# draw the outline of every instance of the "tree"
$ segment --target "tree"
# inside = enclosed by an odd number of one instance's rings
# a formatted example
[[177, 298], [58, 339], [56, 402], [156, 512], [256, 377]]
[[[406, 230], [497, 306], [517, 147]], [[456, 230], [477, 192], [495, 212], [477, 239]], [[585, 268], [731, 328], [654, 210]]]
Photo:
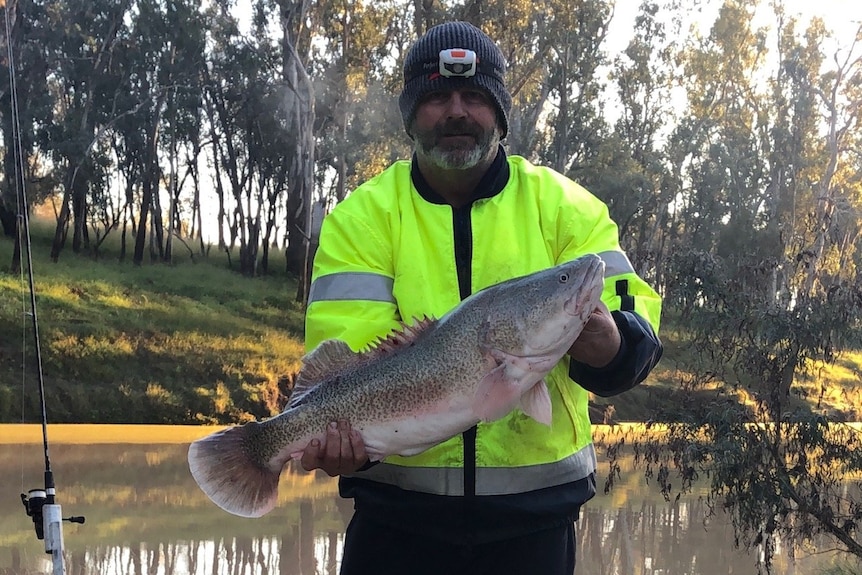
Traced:
[[[165, 118], [166, 122], [165, 130], [169, 138], [168, 159], [170, 170], [167, 186], [170, 200], [168, 215], [168, 231], [165, 243], [164, 260], [170, 263], [172, 256], [172, 239], [179, 236], [183, 228], [181, 213], [182, 204], [181, 199], [184, 184], [189, 176], [193, 178], [195, 204], [193, 209], [199, 216], [199, 183], [197, 177], [197, 166], [201, 153], [202, 113], [201, 115], [203, 69], [206, 64], [205, 47], [205, 31], [208, 26], [207, 18], [201, 13], [197, 3], [174, 2], [169, 6], [166, 23], [168, 30], [183, 30], [174, 39], [173, 52], [170, 65], [173, 69], [167, 94]], [[179, 173], [181, 169], [179, 154], [183, 148], [186, 152], [183, 175]]]
[[48, 10], [49, 20], [56, 32], [49, 40], [55, 93], [58, 97], [57, 107], [59, 111], [50, 132], [50, 151], [56, 164], [62, 171], [63, 194], [51, 250], [51, 258], [56, 261], [64, 246], [69, 223], [73, 224], [73, 251], [78, 252], [87, 247], [89, 240], [87, 225], [88, 203], [88, 189], [98, 167], [105, 163], [94, 159], [93, 153], [96, 149], [98, 128], [108, 122], [105, 115], [111, 108], [110, 97], [118, 80], [108, 73], [112, 53], [130, 2], [101, 4], [89, 2], [61, 2], [50, 4]]
[[[861, 469], [859, 433], [841, 424], [842, 415], [822, 409], [802, 392], [798, 379], [817, 363], [834, 361], [840, 350], [860, 343], [862, 308], [862, 276], [859, 271], [859, 164], [853, 128], [860, 120], [859, 78], [862, 55], [856, 46], [834, 59], [834, 68], [821, 74], [824, 28], [816, 20], [801, 38], [778, 6], [776, 13], [779, 62], [764, 90], [740, 78], [754, 78], [764, 69], [762, 53], [766, 33], [751, 34], [745, 27], [752, 4], [727, 0], [702, 49], [689, 54], [691, 114], [675, 134], [674, 155], [687, 145], [688, 157], [678, 164], [691, 182], [681, 209], [681, 238], [667, 264], [666, 299], [683, 320], [697, 365], [691, 366], [670, 411], [656, 415], [670, 426], [663, 446], [650, 442], [638, 446], [644, 464], [670, 494], [673, 469], [683, 489], [701, 475], [710, 479], [709, 502], [729, 511], [740, 544], [762, 549], [764, 561], [757, 567], [768, 574], [779, 537], [796, 543], [826, 533], [844, 550], [862, 558], [858, 527], [862, 514], [862, 501], [848, 496], [845, 479]], [[740, 396], [751, 398], [747, 405], [737, 401]]]
[[20, 271], [21, 251], [21, 236], [17, 220], [21, 210], [29, 210], [31, 205], [24, 205], [24, 197], [31, 204], [44, 198], [44, 188], [32, 184], [51, 180], [40, 173], [41, 161], [36, 149], [38, 139], [37, 128], [49, 124], [51, 115], [50, 100], [46, 96], [46, 78], [47, 64], [45, 52], [38, 43], [29, 41], [31, 37], [37, 37], [45, 32], [44, 28], [31, 25], [30, 18], [38, 18], [44, 14], [39, 6], [22, 6], [17, 2], [4, 5], [7, 25], [4, 29], [2, 58], [10, 72], [0, 80], [0, 127], [3, 133], [3, 169], [4, 179], [0, 188], [0, 228], [5, 236], [15, 238], [11, 266], [12, 271]]
[[579, 174], [584, 185], [608, 203], [611, 214], [619, 226], [621, 243], [641, 276], [649, 279], [657, 286], [661, 286], [665, 246], [669, 235], [664, 232], [669, 222], [669, 210], [676, 192], [662, 145], [672, 128], [676, 114], [673, 108], [673, 86], [678, 80], [673, 61], [675, 43], [669, 40], [663, 17], [666, 13], [655, 2], [643, 2], [635, 19], [635, 33], [624, 52], [615, 57], [610, 78], [615, 82], [618, 105], [619, 115], [612, 134], [598, 143], [598, 151], [593, 161], [587, 163]]
[[[10, 25], [8, 37], [4, 26], [2, 40], [3, 61], [5, 66], [11, 66], [16, 85], [10, 85], [10, 75], [4, 75], [0, 82], [0, 118], [3, 136], [3, 184], [0, 190], [0, 228], [5, 236], [16, 237], [19, 190], [20, 183], [17, 177], [19, 161], [21, 166], [29, 164], [29, 157], [32, 152], [36, 118], [33, 104], [44, 91], [46, 65], [44, 53], [32, 43], [26, 41], [27, 37], [36, 34], [28, 24], [30, 16], [35, 14], [26, 13], [18, 2], [10, 2], [4, 8]], [[20, 106], [17, 119], [13, 114], [12, 104], [14, 95]], [[28, 158], [24, 159], [15, 156], [20, 145], [15, 136], [20, 136], [21, 151], [27, 153]], [[11, 52], [14, 62], [9, 62], [7, 54]], [[32, 74], [23, 74], [24, 69], [30, 69]], [[38, 7], [32, 6], [30, 10], [38, 11]]]
[[[262, 236], [268, 243], [279, 201], [286, 186], [286, 170], [282, 156], [289, 141], [286, 135], [291, 133], [291, 126], [282, 117], [281, 86], [278, 80], [280, 60], [279, 47], [263, 34], [267, 19], [264, 5], [259, 5], [253, 24], [257, 27], [256, 41], [241, 37], [234, 21], [224, 9], [215, 20], [217, 26], [214, 31], [215, 53], [210, 67], [205, 69], [206, 93], [205, 102], [212, 138], [213, 163], [216, 180], [216, 192], [220, 201], [219, 220], [220, 248], [229, 249], [239, 242], [240, 272], [248, 276], [256, 276]], [[229, 246], [225, 243], [222, 233], [226, 218], [230, 231]], [[228, 195], [233, 199], [232, 210], [225, 209]]]

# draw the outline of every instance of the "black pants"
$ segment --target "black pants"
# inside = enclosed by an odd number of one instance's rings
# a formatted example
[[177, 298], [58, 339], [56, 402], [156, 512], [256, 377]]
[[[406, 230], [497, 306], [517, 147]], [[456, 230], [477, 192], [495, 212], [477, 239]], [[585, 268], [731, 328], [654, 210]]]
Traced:
[[369, 521], [358, 511], [353, 517], [347, 529], [340, 575], [572, 575], [575, 567], [575, 526], [571, 524], [511, 539], [478, 545], [456, 544], [411, 534]]

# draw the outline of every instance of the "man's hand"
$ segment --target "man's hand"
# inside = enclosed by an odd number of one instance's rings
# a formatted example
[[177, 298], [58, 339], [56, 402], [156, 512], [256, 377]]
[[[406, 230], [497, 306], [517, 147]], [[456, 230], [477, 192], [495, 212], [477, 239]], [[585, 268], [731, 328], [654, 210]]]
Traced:
[[610, 312], [604, 303], [600, 302], [598, 306], [592, 313], [583, 330], [568, 352], [573, 359], [594, 368], [601, 368], [606, 366], [614, 359], [620, 348], [621, 338], [618, 328]]
[[369, 461], [360, 433], [352, 429], [347, 421], [342, 420], [328, 424], [324, 445], [317, 439], [313, 439], [303, 452], [300, 461], [303, 468], [308, 471], [319, 468], [332, 477], [344, 474], [353, 473]]

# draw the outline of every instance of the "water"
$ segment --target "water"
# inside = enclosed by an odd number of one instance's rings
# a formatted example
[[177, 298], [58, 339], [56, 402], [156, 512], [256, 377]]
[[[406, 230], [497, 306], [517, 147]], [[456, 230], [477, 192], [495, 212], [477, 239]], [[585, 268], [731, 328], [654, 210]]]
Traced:
[[[203, 428], [132, 426], [49, 426], [50, 455], [64, 516], [85, 515], [85, 525], [63, 523], [68, 575], [220, 575], [278, 574], [283, 575], [337, 574], [344, 529], [352, 509], [350, 502], [338, 499], [335, 481], [323, 475], [308, 474], [298, 469], [287, 469], [282, 479], [279, 506], [261, 519], [239, 519], [216, 508], [197, 487], [186, 468], [187, 442], [209, 431]], [[757, 555], [734, 549], [732, 530], [725, 517], [708, 518], [708, 508], [696, 494], [669, 504], [635, 472], [626, 472], [611, 494], [598, 496], [585, 507], [578, 525], [578, 575], [700, 575], [755, 574]], [[43, 486], [42, 471], [44, 467], [40, 431], [36, 426], [0, 426], [0, 575], [50, 573], [50, 566], [18, 494]], [[835, 554], [808, 555], [781, 547], [775, 561], [777, 573], [817, 574], [837, 560]]]

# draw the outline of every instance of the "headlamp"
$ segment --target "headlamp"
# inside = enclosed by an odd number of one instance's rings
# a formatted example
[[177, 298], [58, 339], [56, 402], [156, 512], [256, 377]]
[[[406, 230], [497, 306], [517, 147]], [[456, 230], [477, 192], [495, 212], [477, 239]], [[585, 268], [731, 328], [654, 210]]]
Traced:
[[448, 77], [461, 77], [465, 78], [475, 76], [477, 68], [477, 57], [475, 52], [471, 50], [461, 49], [447, 49], [441, 51], [439, 55], [439, 72], [441, 76]]

